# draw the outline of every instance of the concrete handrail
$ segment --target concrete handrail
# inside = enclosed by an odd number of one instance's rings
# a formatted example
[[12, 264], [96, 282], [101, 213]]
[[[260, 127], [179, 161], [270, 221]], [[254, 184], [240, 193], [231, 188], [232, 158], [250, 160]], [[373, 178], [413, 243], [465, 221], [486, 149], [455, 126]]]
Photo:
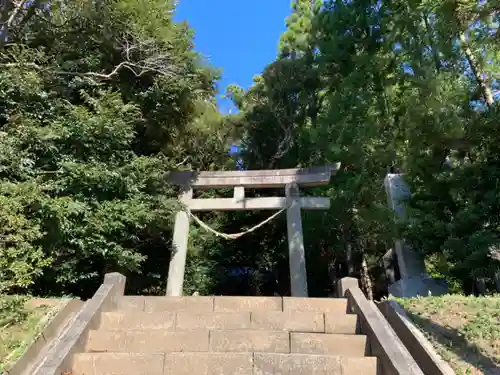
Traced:
[[55, 340], [51, 348], [47, 351], [46, 355], [31, 373], [33, 375], [58, 375], [69, 371], [71, 366], [71, 358], [73, 354], [79, 351], [84, 344], [84, 340], [89, 330], [97, 326], [99, 322], [101, 312], [113, 309], [116, 305], [116, 298], [124, 295], [126, 277], [118, 273], [109, 273], [105, 275], [104, 281], [91, 299], [87, 300], [82, 308], [66, 328]]
[[360, 322], [361, 333], [367, 335], [370, 345], [371, 354], [378, 358], [380, 368], [378, 373], [386, 375], [425, 375], [422, 371], [388, 322], [373, 302], [368, 300], [361, 290], [357, 279], [348, 277], [340, 280], [338, 284], [338, 289], [339, 297], [347, 297], [349, 302], [348, 307], [351, 312], [353, 309], [359, 318]]
[[386, 300], [378, 304], [378, 307], [384, 316], [389, 322], [398, 336], [414, 358], [418, 363], [423, 372], [427, 375], [454, 375], [455, 373], [451, 366], [438, 355], [430, 343], [424, 335], [412, 322], [403, 308], [395, 301]]
[[57, 305], [58, 309], [57, 313], [54, 315], [48, 315], [44, 324], [42, 331], [38, 334], [11, 368], [5, 373], [9, 375], [20, 375], [29, 373], [30, 369], [40, 360], [59, 333], [77, 313], [81, 309], [83, 302], [78, 299], [66, 299], [68, 300], [63, 300]]

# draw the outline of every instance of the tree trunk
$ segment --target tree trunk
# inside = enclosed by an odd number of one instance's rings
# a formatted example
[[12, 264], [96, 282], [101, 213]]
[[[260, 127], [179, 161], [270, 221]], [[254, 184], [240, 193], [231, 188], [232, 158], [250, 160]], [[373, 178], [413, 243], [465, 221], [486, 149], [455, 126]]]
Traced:
[[15, 21], [22, 9], [26, 2], [26, 0], [21, 0], [17, 2], [11, 1], [7, 1], [4, 12], [2, 15], [2, 24], [0, 27], [0, 35], [2, 36], [0, 41], [2, 45], [6, 42], [8, 42], [9, 38], [10, 30], [15, 22]]
[[475, 285], [477, 292], [478, 295], [485, 295], [487, 291], [486, 287], [486, 283], [484, 279], [485, 278], [476, 278], [475, 281]]
[[382, 259], [383, 267], [385, 271], [385, 277], [389, 285], [393, 285], [396, 281], [395, 268], [395, 263], [397, 263], [396, 257], [393, 249], [389, 249], [383, 257]]
[[497, 271], [495, 274], [494, 279], [496, 290], [499, 294], [500, 292], [500, 271]]
[[439, 56], [439, 52], [437, 46], [435, 45], [431, 31], [431, 28], [429, 22], [428, 15], [424, 13], [423, 18], [426, 29], [428, 40], [429, 45], [431, 48], [434, 61], [436, 72], [440, 72], [442, 65]]
[[[36, 0], [32, 1], [24, 0], [20, 0], [16, 1], [12, 0], [7, 0], [3, 1], [0, 1], [1, 10], [0, 21], [0, 48], [2, 48], [5, 44], [9, 42], [9, 37], [13, 28], [16, 27], [18, 32], [20, 32], [26, 23], [34, 16], [36, 9], [41, 7], [45, 0]], [[25, 12], [22, 12], [24, 8]]]
[[354, 273], [353, 256], [352, 247], [350, 243], [348, 243], [347, 246], [346, 259], [348, 271], [348, 275], [346, 276], [350, 276]]
[[473, 52], [467, 42], [466, 37], [463, 31], [459, 36], [460, 43], [461, 47], [464, 52], [481, 91], [482, 94], [486, 102], [487, 106], [493, 105], [494, 101], [491, 87], [489, 85], [483, 75], [479, 67]]
[[369, 274], [368, 266], [367, 264], [366, 257], [363, 253], [362, 259], [361, 270], [361, 281], [366, 293], [368, 301], [369, 300], [373, 300], [373, 287]]

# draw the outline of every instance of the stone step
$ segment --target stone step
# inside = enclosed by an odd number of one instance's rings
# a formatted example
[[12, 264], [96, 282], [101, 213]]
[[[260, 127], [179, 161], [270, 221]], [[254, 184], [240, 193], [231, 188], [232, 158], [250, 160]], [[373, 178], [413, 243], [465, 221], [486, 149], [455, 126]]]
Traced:
[[196, 331], [174, 332], [166, 330], [138, 330], [118, 331], [94, 330], [89, 332], [85, 348], [86, 352], [134, 352], [143, 353], [188, 351], [195, 352], [209, 350], [209, 331]]
[[129, 311], [127, 312], [106, 312], [101, 315], [100, 328], [108, 330], [121, 330], [126, 329], [130, 330], [151, 329], [160, 329], [173, 331], [196, 330], [225, 329], [251, 329], [250, 312], [237, 313], [197, 312], [161, 312], [149, 313], [138, 311]]
[[174, 331], [193, 330], [210, 330], [214, 329], [223, 330], [249, 329], [255, 330], [331, 333], [356, 334], [357, 316], [349, 314], [326, 314], [314, 312], [290, 311], [218, 312], [164, 312], [148, 313], [141, 311], [123, 311], [121, 312], [106, 312], [101, 315], [100, 328], [108, 330], [123, 330], [158, 329]]
[[329, 313], [325, 313], [325, 333], [348, 334], [355, 334], [360, 332], [360, 328], [359, 317], [355, 314], [347, 314]]
[[154, 329], [150, 330], [130, 330], [112, 331], [99, 329], [89, 332], [85, 348], [87, 352], [165, 352], [177, 352], [181, 351], [200, 352], [210, 351], [215, 352], [262, 352], [344, 355], [362, 357], [368, 354], [368, 349], [366, 336], [360, 335], [327, 334], [321, 333], [302, 333], [282, 331], [248, 330], [208, 330], [174, 331]]
[[253, 364], [253, 375], [342, 375], [377, 375], [377, 357], [362, 357], [364, 358], [342, 356], [324, 355], [286, 354], [266, 353], [254, 353]]
[[176, 321], [176, 314], [172, 312], [152, 313], [146, 313], [143, 311], [126, 311], [122, 312], [105, 312], [100, 315], [99, 329], [110, 330], [148, 330], [155, 329], [175, 331]]
[[203, 329], [209, 330], [218, 329], [225, 329], [229, 330], [236, 329], [250, 329], [251, 327], [250, 312], [221, 312], [199, 313], [179, 312], [176, 317], [176, 330]]
[[176, 312], [180, 311], [203, 312], [209, 312], [213, 311], [214, 305], [214, 301], [213, 297], [198, 296], [174, 297], [148, 296], [124, 296], [117, 299], [117, 310], [129, 310], [151, 312], [163, 312], [167, 311]]
[[165, 297], [155, 296], [125, 296], [118, 299], [117, 304], [117, 310], [129, 310], [151, 312], [162, 312], [166, 311], [175, 312], [185, 311], [194, 312], [239, 312], [262, 311], [296, 311], [343, 314], [347, 312], [347, 299], [343, 298], [303, 298], [281, 297], [252, 297], [218, 296], [212, 297], [204, 296]]
[[280, 331], [265, 331], [261, 330], [255, 331], [239, 330], [215, 330], [210, 332], [210, 351], [219, 352], [261, 352], [284, 353], [290, 353], [290, 337], [288, 332]]
[[268, 353], [208, 353], [178, 352], [165, 354], [161, 353], [148, 354], [140, 353], [84, 353], [74, 355], [72, 359], [72, 374], [77, 375], [216, 375], [326, 375], [377, 375], [377, 359], [373, 357], [356, 358], [327, 355], [282, 354]]
[[164, 371], [165, 353], [159, 353], [147, 354], [145, 353], [79, 353], [73, 355], [71, 359], [71, 375], [107, 375], [111, 374], [116, 375], [163, 375]]
[[315, 332], [325, 332], [325, 321], [323, 313], [293, 311], [277, 312], [261, 311], [251, 312], [251, 325], [252, 329], [257, 330], [282, 331]]
[[325, 354], [356, 357], [362, 357], [369, 354], [369, 350], [367, 337], [363, 335], [326, 334], [310, 333], [302, 333], [290, 332], [290, 353], [317, 354]]
[[269, 312], [261, 311], [251, 312], [251, 328], [255, 330], [263, 329], [266, 330], [298, 332], [333, 333], [346, 334], [357, 334], [358, 318], [355, 314], [330, 313], [326, 313], [310, 311], [305, 311], [289, 310], [281, 312]]
[[214, 311], [224, 311], [228, 312], [243, 311], [256, 311], [260, 310], [269, 311], [283, 311], [283, 301], [281, 297], [264, 297], [232, 296], [216, 296], [214, 299]]
[[293, 310], [294, 311], [302, 311], [317, 312], [332, 313], [343, 314], [347, 313], [347, 298], [327, 298], [287, 297], [283, 297], [283, 311]]

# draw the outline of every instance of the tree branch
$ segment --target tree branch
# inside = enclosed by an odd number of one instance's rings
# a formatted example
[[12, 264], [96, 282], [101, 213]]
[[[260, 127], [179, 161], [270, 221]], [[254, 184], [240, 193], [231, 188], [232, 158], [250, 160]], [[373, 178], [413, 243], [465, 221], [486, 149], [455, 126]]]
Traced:
[[487, 105], [488, 106], [493, 105], [494, 101], [492, 92], [491, 88], [484, 78], [482, 73], [480, 70], [479, 65], [471, 49], [466, 40], [465, 33], [461, 32], [459, 35], [460, 44], [464, 52], [469, 63], [471, 69], [475, 77], [479, 87]]
[[[109, 72], [94, 72], [90, 71], [84, 72], [76, 72], [55, 69], [51, 67], [28, 62], [20, 62], [0, 63], [0, 67], [9, 68], [28, 68], [57, 75], [77, 76], [84, 77], [93, 77], [103, 79], [110, 79], [117, 75], [121, 70], [126, 69], [132, 72], [134, 76], [139, 77], [149, 73], [155, 73], [164, 76], [170, 77], [178, 72], [169, 55], [164, 51], [160, 51], [154, 42], [148, 41], [140, 42], [133, 44], [126, 39], [122, 44], [124, 48], [122, 53], [125, 59], [117, 65]], [[133, 57], [138, 57], [137, 61], [133, 61]]]
[[1, 37], [0, 42], [0, 46], [3, 46], [8, 39], [10, 30], [15, 20], [22, 8], [25, 4], [27, 0], [21, 0], [17, 2], [7, 0], [5, 6], [3, 6], [4, 10], [4, 14], [2, 14], [2, 25], [0, 25], [0, 33]]

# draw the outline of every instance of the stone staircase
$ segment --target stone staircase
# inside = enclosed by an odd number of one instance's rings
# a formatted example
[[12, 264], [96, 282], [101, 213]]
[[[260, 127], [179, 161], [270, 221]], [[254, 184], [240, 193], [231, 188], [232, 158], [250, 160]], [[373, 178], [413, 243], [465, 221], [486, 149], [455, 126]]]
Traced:
[[391, 326], [373, 302], [367, 300], [359, 287], [357, 279], [343, 278], [337, 283], [338, 295], [347, 298], [247, 297], [214, 296], [165, 297], [124, 296], [126, 278], [118, 273], [105, 274], [104, 281], [91, 299], [87, 300], [75, 315], [52, 341], [48, 342], [38, 360], [20, 364], [21, 370], [10, 375], [272, 375], [424, 375]]
[[121, 296], [116, 299], [113, 310], [101, 312], [99, 322], [88, 334], [81, 353], [72, 354], [71, 365], [71, 375], [229, 375], [300, 374], [377, 375], [377, 358], [371, 356], [366, 335], [359, 334], [359, 324], [357, 314], [347, 314], [347, 299], [272, 297], [159, 297]]

